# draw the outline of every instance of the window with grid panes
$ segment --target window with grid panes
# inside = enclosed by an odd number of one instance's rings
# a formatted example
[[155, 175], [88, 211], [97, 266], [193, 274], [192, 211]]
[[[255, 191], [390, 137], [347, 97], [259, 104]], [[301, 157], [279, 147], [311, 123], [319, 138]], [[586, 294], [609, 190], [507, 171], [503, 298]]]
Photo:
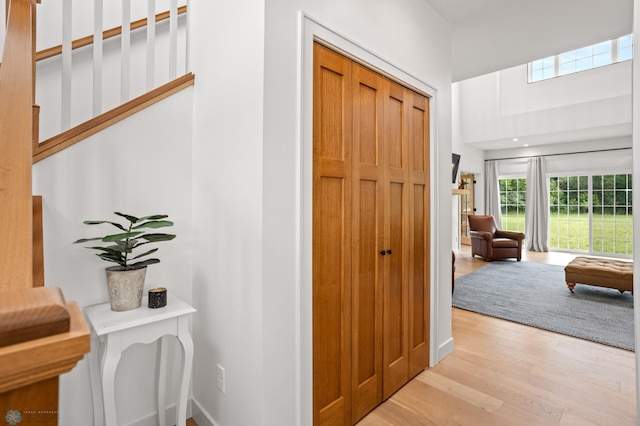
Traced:
[[566, 52], [534, 61], [528, 64], [529, 75], [527, 80], [531, 83], [578, 72], [632, 59], [632, 35], [625, 36]]
[[599, 253], [608, 253], [632, 255], [632, 239], [633, 235], [632, 220], [632, 174], [620, 174], [618, 175], [597, 175], [592, 177], [593, 192], [592, 223], [592, 252]]
[[551, 248], [568, 250], [589, 251], [589, 195], [588, 176], [556, 176], [550, 178], [550, 203], [549, 240]]
[[507, 178], [505, 179], [499, 179], [500, 197], [500, 203], [502, 219], [502, 229], [504, 230], [525, 232], [525, 215], [526, 193], [526, 178]]
[[632, 255], [632, 174], [612, 175], [554, 176], [550, 178], [550, 221], [549, 225], [550, 245], [552, 249], [587, 252], [597, 254]]

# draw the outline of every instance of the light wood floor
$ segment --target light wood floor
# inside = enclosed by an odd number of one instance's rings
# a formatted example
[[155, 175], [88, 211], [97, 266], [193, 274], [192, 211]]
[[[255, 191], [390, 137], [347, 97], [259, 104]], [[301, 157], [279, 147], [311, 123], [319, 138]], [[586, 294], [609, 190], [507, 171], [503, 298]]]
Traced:
[[[361, 421], [358, 426], [491, 425], [580, 425], [636, 425], [635, 382], [635, 368], [634, 353], [453, 308], [453, 334], [455, 341], [455, 351], [433, 368], [424, 371]], [[488, 264], [479, 258], [471, 258], [469, 250], [466, 246], [456, 259], [456, 276], [461, 276]], [[523, 260], [565, 265], [575, 256], [561, 253], [528, 253], [523, 253]]]

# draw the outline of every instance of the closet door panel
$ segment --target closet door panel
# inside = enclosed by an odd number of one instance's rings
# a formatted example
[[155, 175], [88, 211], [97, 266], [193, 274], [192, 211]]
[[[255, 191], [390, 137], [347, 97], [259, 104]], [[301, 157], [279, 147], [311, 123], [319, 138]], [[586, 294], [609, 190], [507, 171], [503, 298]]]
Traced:
[[430, 320], [429, 315], [429, 298], [428, 287], [429, 273], [428, 262], [424, 261], [429, 254], [426, 232], [428, 227], [426, 211], [426, 201], [427, 193], [425, 185], [413, 184], [412, 199], [413, 208], [412, 217], [412, 233], [411, 237], [412, 245], [410, 264], [411, 275], [409, 281], [410, 285], [409, 300], [409, 328], [410, 332], [409, 377], [413, 377], [428, 366], [429, 356], [429, 344], [428, 333]]
[[385, 105], [384, 139], [385, 147], [385, 179], [389, 182], [402, 183], [406, 182], [408, 174], [407, 170], [409, 166], [409, 157], [407, 149], [409, 126], [408, 115], [410, 104], [406, 98], [406, 89], [395, 83], [387, 81], [386, 87]]
[[380, 291], [382, 287], [380, 272], [381, 266], [378, 251], [380, 235], [376, 232], [377, 224], [377, 210], [380, 204], [378, 182], [363, 180], [358, 185], [359, 199], [359, 215], [354, 217], [354, 253], [352, 289], [353, 304], [352, 337], [353, 341], [352, 368], [352, 389], [353, 397], [352, 422], [354, 423], [382, 401], [382, 374], [381, 361], [382, 357], [381, 318], [382, 307]]
[[404, 126], [405, 117], [404, 106], [404, 92], [402, 88], [396, 85], [392, 85], [388, 81], [386, 87], [387, 90], [384, 107], [386, 120], [384, 130], [386, 147], [386, 167], [398, 170], [402, 169], [405, 159], [404, 151], [405, 151], [403, 131], [405, 131]]
[[406, 252], [404, 248], [405, 234], [405, 189], [403, 183], [391, 183], [388, 188], [388, 198], [390, 210], [389, 233], [389, 238], [392, 254], [385, 259], [387, 268], [385, 284], [384, 305], [384, 382], [383, 399], [387, 398], [403, 385], [407, 381], [408, 367], [408, 317], [407, 307], [408, 299], [405, 260]]
[[408, 211], [407, 206], [408, 198], [406, 182], [407, 146], [406, 138], [407, 132], [406, 101], [403, 87], [387, 81], [385, 96], [385, 116], [384, 129], [385, 157], [387, 161], [385, 165], [385, 239], [387, 246], [392, 252], [386, 259], [384, 302], [383, 336], [384, 340], [383, 359], [384, 372], [383, 399], [387, 398], [403, 385], [407, 381], [408, 367], [408, 310], [407, 263], [408, 248], [407, 241]]
[[356, 422], [382, 401], [382, 303], [383, 257], [379, 254], [383, 246], [382, 225], [383, 207], [381, 152], [381, 141], [379, 129], [382, 118], [382, 94], [380, 90], [381, 78], [376, 74], [354, 63], [352, 88], [353, 98], [353, 194], [352, 215], [353, 223], [352, 332], [352, 396], [352, 423]]
[[410, 116], [410, 132], [409, 136], [411, 157], [411, 169], [414, 171], [426, 171], [427, 167], [426, 161], [427, 159], [426, 150], [428, 147], [424, 144], [428, 123], [428, 117], [424, 116], [427, 112], [426, 109], [425, 98], [412, 93], [413, 99]]
[[411, 184], [411, 192], [410, 207], [411, 211], [410, 240], [411, 248], [409, 288], [409, 377], [413, 377], [428, 366], [429, 358], [429, 336], [428, 332], [430, 320], [429, 307], [429, 280], [430, 276], [429, 265], [430, 252], [429, 245], [429, 160], [429, 106], [428, 99], [411, 91], [409, 96], [411, 100], [411, 111], [409, 121], [409, 153], [411, 151], [409, 180]]
[[407, 97], [409, 100], [410, 106], [408, 138], [409, 147], [408, 149], [411, 153], [409, 160], [409, 167], [411, 171], [411, 179], [417, 180], [421, 183], [426, 184], [429, 178], [429, 152], [430, 148], [429, 137], [430, 118], [429, 117], [429, 99], [423, 96], [405, 89], [408, 92]]
[[313, 265], [313, 380], [314, 424], [350, 424], [351, 418], [351, 291], [352, 285], [351, 252], [351, 222], [350, 218], [352, 197], [351, 162], [352, 129], [351, 124], [351, 62], [325, 48], [316, 46], [314, 53], [314, 116], [313, 165]]

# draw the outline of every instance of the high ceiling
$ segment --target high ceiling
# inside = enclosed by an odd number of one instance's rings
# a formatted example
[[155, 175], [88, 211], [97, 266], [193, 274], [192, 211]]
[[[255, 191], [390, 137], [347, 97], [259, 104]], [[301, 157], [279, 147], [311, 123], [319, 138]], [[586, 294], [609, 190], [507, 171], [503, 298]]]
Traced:
[[526, 0], [428, 0], [432, 7], [450, 22], [454, 24], [479, 14], [485, 11], [499, 8], [513, 2], [518, 3]]
[[[452, 80], [456, 82], [521, 65], [531, 61], [632, 33], [633, 0], [425, 0], [452, 25]], [[577, 129], [559, 134], [539, 134], [528, 137], [527, 142], [532, 145], [544, 145], [581, 141], [597, 137], [607, 139], [630, 135], [631, 123], [625, 126], [611, 126], [599, 128]], [[502, 140], [491, 140], [473, 144], [477, 148], [486, 150], [514, 148], [510, 138]]]
[[628, 34], [632, 31], [633, 0], [427, 0], [443, 17], [452, 23], [452, 58], [453, 80], [458, 81], [523, 64], [530, 61]]

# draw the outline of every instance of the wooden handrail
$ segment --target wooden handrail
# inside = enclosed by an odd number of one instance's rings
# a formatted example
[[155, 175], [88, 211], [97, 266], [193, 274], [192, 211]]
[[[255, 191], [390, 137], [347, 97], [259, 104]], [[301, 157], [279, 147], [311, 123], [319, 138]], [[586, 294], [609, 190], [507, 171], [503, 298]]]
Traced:
[[[62, 46], [60, 45], [36, 52], [36, 61], [46, 59], [58, 55], [62, 53]], [[75, 49], [89, 45], [93, 43], [93, 35], [91, 35], [72, 41], [72, 49]], [[103, 39], [111, 38], [120, 35], [122, 32], [122, 26], [103, 31]], [[145, 18], [132, 22], [130, 28], [133, 30], [143, 27], [147, 25], [147, 19]], [[155, 22], [160, 22], [170, 18], [170, 12], [166, 11], [156, 15]], [[178, 8], [178, 15], [186, 13], [187, 9], [187, 5], [185, 5]]]
[[33, 51], [32, 17], [35, 12], [35, 3], [31, 0], [11, 0], [8, 7], [6, 33], [2, 65], [0, 69], [0, 219], [0, 237], [5, 248], [0, 256], [0, 290], [6, 290], [32, 287], [32, 190], [31, 186], [32, 136], [33, 62], [33, 54], [24, 54]]
[[188, 73], [184, 75], [111, 110], [104, 113], [41, 143], [33, 150], [33, 163], [40, 161], [98, 132], [171, 95], [193, 85], [196, 77], [191, 73]]

